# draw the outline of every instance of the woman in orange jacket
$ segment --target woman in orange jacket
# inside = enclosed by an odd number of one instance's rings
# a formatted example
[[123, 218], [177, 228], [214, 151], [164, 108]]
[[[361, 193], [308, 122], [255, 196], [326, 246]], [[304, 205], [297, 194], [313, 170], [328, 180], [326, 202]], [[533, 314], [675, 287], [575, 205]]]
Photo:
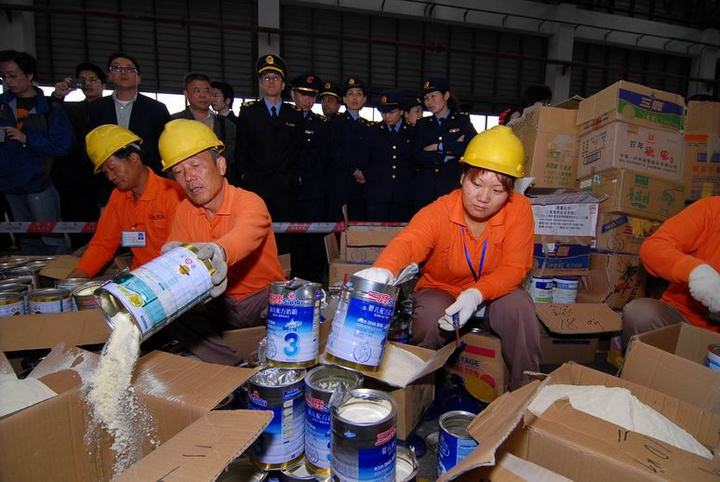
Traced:
[[390, 283], [403, 267], [413, 262], [422, 264], [421, 276], [416, 286], [416, 305], [413, 315], [413, 343], [435, 349], [446, 343], [456, 325], [463, 326], [481, 306], [487, 305], [489, 326], [501, 337], [503, 357], [510, 367], [510, 389], [518, 388], [527, 381], [523, 375], [524, 370], [538, 371], [540, 358], [539, 327], [531, 297], [519, 287], [532, 267], [534, 223], [530, 204], [524, 196], [513, 192], [515, 179], [524, 175], [524, 151], [520, 140], [506, 126], [498, 126], [473, 137], [461, 161], [463, 168], [459, 188], [423, 208], [383, 251], [372, 267], [358, 272], [356, 276], [383, 283]]

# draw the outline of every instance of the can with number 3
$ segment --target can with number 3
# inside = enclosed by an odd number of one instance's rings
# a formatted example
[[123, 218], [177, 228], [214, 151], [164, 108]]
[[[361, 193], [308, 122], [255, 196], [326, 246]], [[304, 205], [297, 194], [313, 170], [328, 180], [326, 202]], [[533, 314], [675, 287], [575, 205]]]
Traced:
[[295, 278], [291, 280], [271, 283], [268, 308], [266, 356], [269, 364], [273, 366], [292, 368], [303, 368], [316, 365], [318, 360], [319, 346], [320, 305], [323, 294], [320, 284]]

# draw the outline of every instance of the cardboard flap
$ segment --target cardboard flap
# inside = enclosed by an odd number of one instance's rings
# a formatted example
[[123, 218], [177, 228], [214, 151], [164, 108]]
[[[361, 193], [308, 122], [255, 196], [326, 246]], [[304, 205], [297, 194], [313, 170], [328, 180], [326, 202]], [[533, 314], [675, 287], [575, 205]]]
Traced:
[[704, 365], [708, 352], [708, 346], [712, 344], [720, 344], [720, 334], [686, 323], [682, 323], [679, 325], [681, 329], [675, 350], [675, 354], [679, 356], [696, 362]]
[[213, 411], [206, 414], [135, 464], [117, 478], [116, 481], [185, 481], [190, 482], [215, 480], [228, 463], [245, 451], [271, 421], [273, 414], [269, 411], [256, 411], [236, 410], [234, 411]]
[[74, 312], [6, 317], [0, 317], [0, 351], [8, 351], [42, 349], [49, 349], [62, 342], [69, 346], [77, 346], [106, 343], [110, 330], [100, 310], [96, 309]]
[[0, 351], [0, 375], [5, 374], [10, 374], [15, 375], [14, 369], [13, 368], [9, 361], [2, 351]]
[[495, 454], [499, 446], [506, 440], [521, 421], [528, 405], [543, 382], [534, 381], [515, 391], [506, 393], [502, 395], [494, 401], [473, 420], [468, 427], [468, 431], [478, 443], [477, 448], [461, 462], [449, 471], [438, 478], [438, 482], [450, 481], [471, 470], [478, 467], [495, 465]]
[[588, 304], [536, 304], [536, 311], [541, 321], [551, 333], [567, 335], [580, 335], [613, 332], [622, 330], [622, 318], [604, 303]]
[[133, 384], [139, 392], [146, 395], [163, 399], [171, 400], [175, 403], [193, 407], [203, 410], [212, 410], [222, 399], [241, 385], [254, 374], [256, 370], [207, 363], [159, 351], [155, 351], [139, 359]]
[[571, 480], [536, 464], [515, 456], [509, 452], [505, 452], [500, 458], [497, 463], [492, 469], [488, 469], [487, 477], [480, 480], [488, 480], [494, 482], [523, 482], [527, 481], [538, 482], [570, 482]]
[[403, 228], [402, 226], [398, 227], [386, 226], [370, 224], [359, 224], [349, 223], [344, 234], [344, 238], [348, 246], [386, 246]]
[[68, 347], [61, 343], [52, 348], [51, 352], [39, 363], [28, 376], [34, 378], [39, 379], [57, 393], [62, 393], [82, 385], [94, 371], [100, 355], [72, 346]]
[[46, 264], [40, 272], [40, 275], [46, 277], [58, 280], [62, 279], [66, 279], [76, 266], [80, 258], [72, 255], [60, 255], [55, 257], [55, 259]]
[[[454, 341], [437, 351], [415, 346], [390, 342], [386, 344], [382, 363], [377, 371], [356, 369], [366, 376], [398, 388], [404, 388], [413, 382], [434, 371], [444, 366], [449, 357], [453, 354], [456, 348]], [[407, 358], [408, 354], [417, 356], [422, 362], [412, 370], [398, 370], [393, 360]], [[329, 365], [324, 352], [321, 356], [321, 362]]]

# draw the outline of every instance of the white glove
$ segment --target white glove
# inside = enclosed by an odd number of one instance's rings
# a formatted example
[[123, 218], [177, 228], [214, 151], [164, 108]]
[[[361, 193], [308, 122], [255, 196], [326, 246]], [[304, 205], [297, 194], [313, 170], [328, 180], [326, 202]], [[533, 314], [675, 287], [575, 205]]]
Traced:
[[176, 241], [169, 241], [171, 242], [166, 242], [161, 248], [161, 254], [164, 254], [169, 251], [173, 249], [182, 245], [183, 243]]
[[359, 271], [353, 274], [355, 276], [374, 282], [386, 284], [390, 284], [394, 279], [393, 273], [386, 269], [382, 268], [371, 267]]
[[714, 268], [707, 264], [701, 264], [692, 270], [689, 276], [689, 290], [693, 298], [703, 304], [712, 312], [720, 312], [720, 275]]
[[227, 289], [227, 277], [228, 267], [225, 258], [224, 250], [217, 243], [193, 243], [197, 249], [197, 257], [202, 260], [209, 259], [216, 269], [211, 278], [213, 285], [210, 294], [213, 299], [219, 296]]
[[469, 288], [464, 291], [457, 297], [456, 301], [445, 310], [445, 315], [438, 320], [440, 328], [447, 331], [454, 331], [453, 316], [458, 315], [459, 328], [466, 324], [483, 300], [483, 296], [479, 290], [475, 288]]

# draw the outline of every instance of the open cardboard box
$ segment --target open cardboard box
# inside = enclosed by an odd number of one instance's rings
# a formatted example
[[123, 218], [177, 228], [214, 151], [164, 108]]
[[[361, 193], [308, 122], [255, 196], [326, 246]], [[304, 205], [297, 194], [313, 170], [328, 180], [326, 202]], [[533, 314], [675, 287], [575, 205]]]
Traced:
[[622, 329], [622, 318], [605, 304], [601, 303], [596, 304], [592, 303], [580, 304], [536, 304], [536, 312], [542, 324], [540, 344], [542, 355], [542, 363], [552, 365], [572, 361], [579, 363], [592, 363], [598, 346], [598, 336], [609, 333], [617, 332]]
[[518, 390], [505, 394], [496, 400], [469, 425], [468, 430], [479, 445], [467, 458], [438, 480], [443, 481], [452, 480], [479, 467], [496, 465], [496, 451], [505, 451], [573, 480], [594, 481], [620, 480], [645, 481], [674, 480], [686, 482], [716, 480], [720, 474], [720, 459], [708, 460], [649, 437], [625, 430], [616, 425], [574, 410], [566, 400], [559, 400], [538, 418], [526, 411], [541, 386], [548, 384], [595, 385], [626, 388], [641, 401], [657, 411], [688, 432], [709, 449], [716, 451], [720, 442], [720, 416], [700, 409], [690, 404], [645, 387], [572, 363], [567, 363], [551, 373], [543, 382], [535, 381]]
[[709, 344], [720, 344], [720, 333], [710, 331], [685, 323], [681, 323], [634, 336], [627, 350], [621, 374], [621, 378], [659, 391], [714, 413], [720, 414], [720, 373], [704, 366]]
[[475, 333], [471, 332], [462, 336], [461, 340], [463, 344], [461, 349], [453, 364], [446, 367], [447, 371], [461, 377], [468, 392], [476, 398], [484, 402], [489, 403], [505, 392], [505, 382], [507, 376], [501, 349], [501, 339], [489, 333]]
[[[147, 440], [143, 441], [143, 457], [116, 479], [128, 481], [164, 480], [172, 473], [172, 480], [212, 481], [220, 474], [227, 464], [242, 453], [270, 422], [271, 414], [265, 411], [211, 411], [219, 402], [253, 374], [253, 370], [209, 364], [161, 352], [152, 352], [139, 360], [135, 370], [133, 382], [136, 392], [153, 417], [160, 446], [154, 449]], [[74, 348], [68, 350], [56, 349], [32, 372], [58, 395], [0, 420], [0, 480], [111, 480], [113, 459], [108, 438], [103, 437], [90, 447], [85, 444], [88, 416], [81, 394], [81, 380], [97, 361], [98, 355]]]

